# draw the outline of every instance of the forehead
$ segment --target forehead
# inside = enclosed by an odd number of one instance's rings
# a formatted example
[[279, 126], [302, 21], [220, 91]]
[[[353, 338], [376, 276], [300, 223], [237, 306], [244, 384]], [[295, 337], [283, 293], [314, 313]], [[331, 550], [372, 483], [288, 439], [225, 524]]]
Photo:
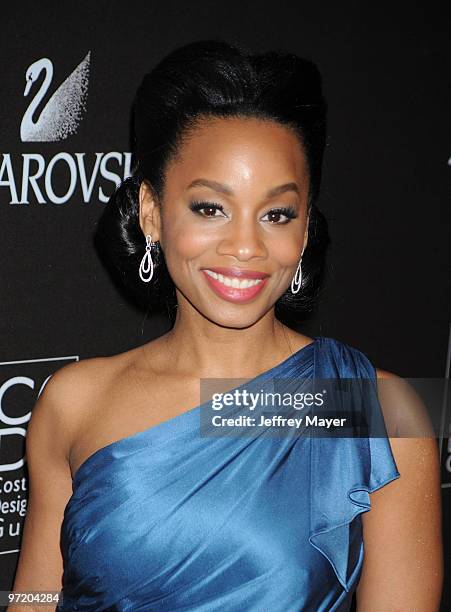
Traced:
[[218, 180], [224, 179], [229, 181], [242, 179], [274, 182], [283, 179], [305, 181], [307, 177], [307, 161], [300, 139], [290, 128], [275, 121], [251, 117], [238, 117], [218, 118], [203, 118], [186, 132], [178, 150], [177, 155], [167, 169], [167, 179], [191, 180], [196, 175], [205, 175]]

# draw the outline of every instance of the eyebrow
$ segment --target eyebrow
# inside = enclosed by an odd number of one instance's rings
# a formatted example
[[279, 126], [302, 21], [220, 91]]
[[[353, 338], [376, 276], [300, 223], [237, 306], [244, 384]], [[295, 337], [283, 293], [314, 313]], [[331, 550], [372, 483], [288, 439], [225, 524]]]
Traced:
[[[228, 187], [216, 181], [200, 178], [191, 182], [187, 189], [199, 186], [203, 186], [208, 187], [218, 192], [222, 193], [226, 195], [233, 196], [234, 192]], [[269, 198], [277, 196], [288, 191], [293, 191], [299, 195], [299, 189], [296, 183], [290, 182], [278, 186], [271, 189], [267, 192], [266, 197]]]

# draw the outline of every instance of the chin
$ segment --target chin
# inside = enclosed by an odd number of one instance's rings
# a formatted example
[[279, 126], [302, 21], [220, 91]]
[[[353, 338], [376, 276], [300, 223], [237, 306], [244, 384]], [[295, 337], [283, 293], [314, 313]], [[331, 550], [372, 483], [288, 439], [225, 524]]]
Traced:
[[240, 329], [244, 329], [253, 325], [256, 323], [266, 314], [267, 310], [259, 308], [247, 309], [243, 306], [232, 306], [227, 313], [227, 309], [214, 309], [208, 308], [208, 312], [203, 312], [202, 314], [211, 321], [216, 324], [223, 327]]
[[270, 309], [272, 305], [267, 303], [266, 299], [257, 299], [243, 303], [236, 303], [223, 299], [213, 294], [207, 297], [204, 290], [202, 294], [197, 293], [193, 295], [181, 292], [186, 301], [199, 313], [204, 317], [213, 323], [220, 326], [229, 328], [244, 329], [253, 325], [261, 319]]

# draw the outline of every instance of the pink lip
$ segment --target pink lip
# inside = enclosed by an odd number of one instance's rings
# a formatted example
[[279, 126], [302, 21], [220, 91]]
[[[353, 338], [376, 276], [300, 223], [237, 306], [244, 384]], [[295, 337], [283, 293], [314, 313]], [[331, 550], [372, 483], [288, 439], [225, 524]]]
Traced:
[[269, 274], [262, 272], [234, 267], [213, 267], [209, 268], [203, 268], [208, 269], [216, 273], [231, 277], [236, 277], [244, 279], [261, 279], [268, 278]]
[[[260, 272], [258, 278], [262, 278], [262, 281], [256, 285], [248, 288], [241, 289], [227, 286], [212, 277], [203, 270], [202, 271], [209, 285], [217, 295], [226, 300], [236, 303], [244, 303], [253, 299], [263, 288], [267, 282], [267, 277], [263, 279]], [[211, 268], [212, 271], [222, 274], [224, 274], [218, 270], [230, 270], [226, 268]], [[250, 278], [246, 276], [242, 278]]]

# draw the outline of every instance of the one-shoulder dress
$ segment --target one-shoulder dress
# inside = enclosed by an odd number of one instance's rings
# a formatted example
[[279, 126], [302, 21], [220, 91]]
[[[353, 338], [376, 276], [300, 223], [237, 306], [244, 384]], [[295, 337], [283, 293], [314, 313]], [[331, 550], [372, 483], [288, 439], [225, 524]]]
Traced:
[[[202, 404], [175, 417], [99, 449], [82, 463], [73, 478], [73, 492], [65, 509], [61, 532], [61, 544], [64, 566], [61, 600], [56, 610], [103, 611], [291, 612], [348, 611], [363, 568], [364, 546], [361, 514], [372, 509], [369, 494], [400, 477], [388, 437], [315, 436], [308, 427], [295, 435], [269, 435], [272, 425], [254, 435], [209, 436], [201, 434], [200, 419]], [[252, 383], [263, 386], [269, 379], [368, 379], [376, 385], [376, 369], [362, 351], [333, 338], [319, 336], [281, 363], [252, 379]], [[377, 396], [370, 406], [371, 417], [383, 415]]]

